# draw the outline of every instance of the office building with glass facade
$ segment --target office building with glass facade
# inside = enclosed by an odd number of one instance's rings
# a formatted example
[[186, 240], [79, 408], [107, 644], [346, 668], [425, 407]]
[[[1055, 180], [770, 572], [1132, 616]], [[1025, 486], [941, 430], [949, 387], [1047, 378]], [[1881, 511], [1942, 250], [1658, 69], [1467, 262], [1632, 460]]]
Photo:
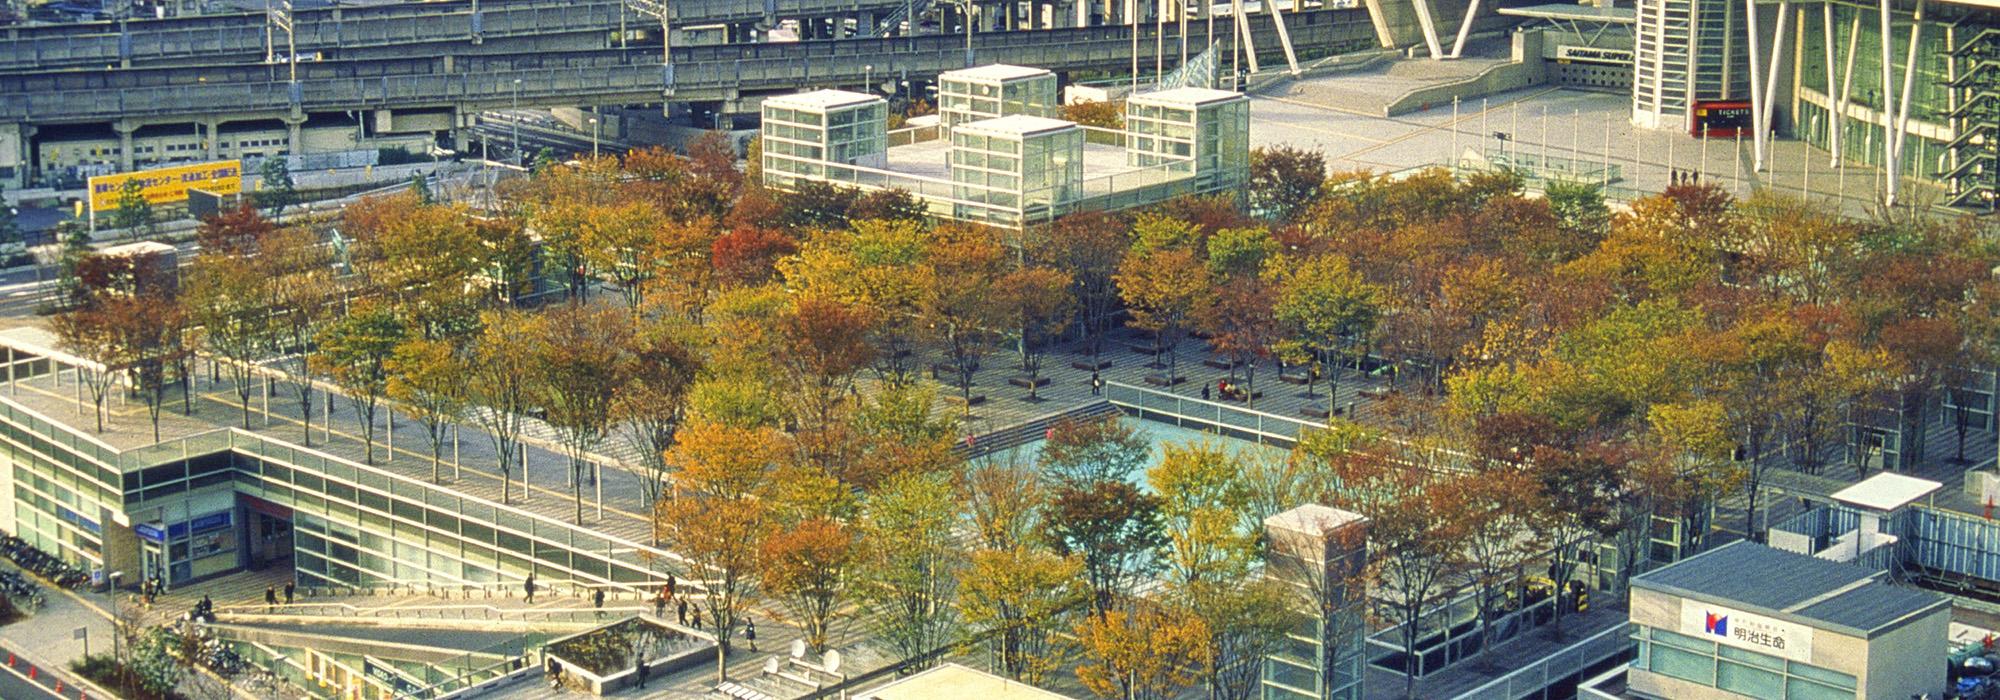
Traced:
[[938, 109], [941, 125], [948, 130], [965, 123], [1014, 115], [1054, 118], [1059, 116], [1060, 106], [1056, 74], [1045, 69], [999, 64], [992, 64], [941, 73], [938, 78]]
[[[1768, 112], [1770, 134], [1800, 138], [1848, 163], [1890, 168], [1897, 176], [1880, 184], [1893, 201], [1906, 181], [1930, 183], [1941, 190], [1943, 203], [1963, 207], [1991, 208], [2000, 189], [2000, 6], [1981, 0], [1762, 3], [1750, 4], [1713, 0], [1638, 0], [1635, 14], [1632, 101], [1633, 123], [1641, 127], [1689, 132], [1702, 102], [1751, 102], [1753, 113]], [[1746, 144], [1754, 141], [1754, 125], [1742, 134]]]
[[1739, 541], [1633, 578], [1629, 618], [1638, 653], [1627, 674], [1627, 692], [1638, 697], [1675, 699], [1900, 700], [1921, 695], [1940, 696], [1947, 684], [1943, 657], [1950, 615], [1949, 601], [1939, 594], [1884, 582], [1884, 572]]

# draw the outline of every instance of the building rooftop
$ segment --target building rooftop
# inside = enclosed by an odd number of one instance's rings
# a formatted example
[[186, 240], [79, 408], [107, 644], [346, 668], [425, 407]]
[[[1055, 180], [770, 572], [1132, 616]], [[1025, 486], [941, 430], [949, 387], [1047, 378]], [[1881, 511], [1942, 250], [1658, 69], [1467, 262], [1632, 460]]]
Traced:
[[1739, 540], [1634, 578], [1633, 587], [1726, 605], [1818, 627], [1839, 629], [1870, 638], [1922, 613], [1949, 605], [1943, 596], [1912, 588], [1894, 586], [1880, 580], [1881, 572], [1854, 565], [1834, 562]]
[[914, 675], [860, 693], [857, 697], [861, 700], [932, 700], [938, 698], [957, 698], [965, 700], [1070, 700], [1066, 696], [953, 663], [947, 663]]
[[1165, 90], [1132, 95], [1131, 100], [1144, 103], [1191, 106], [1222, 102], [1247, 98], [1240, 93], [1231, 91], [1194, 87], [1182, 87]]
[[1882, 472], [1832, 494], [1830, 498], [1835, 501], [1861, 509], [1882, 512], [1893, 511], [1925, 498], [1942, 487], [1942, 483], [1891, 472]]
[[1265, 521], [1266, 528], [1304, 533], [1314, 537], [1366, 519], [1360, 514], [1320, 504], [1305, 504], [1268, 517]]
[[766, 98], [765, 104], [805, 110], [822, 111], [839, 107], [882, 101], [880, 98], [868, 94], [841, 90], [823, 89], [813, 91]]
[[1542, 19], [1630, 24], [1636, 22], [1637, 10], [1630, 6], [1596, 7], [1573, 3], [1557, 3], [1515, 7], [1500, 8], [1496, 10], [1498, 14]]
[[957, 126], [955, 130], [984, 133], [988, 135], [1017, 136], [1080, 128], [1075, 123], [1058, 119], [1026, 115], [1009, 115], [1000, 117], [964, 123]]
[[1006, 64], [988, 64], [970, 68], [948, 71], [940, 74], [940, 80], [964, 80], [982, 82], [1003, 82], [1052, 75], [1050, 70]]

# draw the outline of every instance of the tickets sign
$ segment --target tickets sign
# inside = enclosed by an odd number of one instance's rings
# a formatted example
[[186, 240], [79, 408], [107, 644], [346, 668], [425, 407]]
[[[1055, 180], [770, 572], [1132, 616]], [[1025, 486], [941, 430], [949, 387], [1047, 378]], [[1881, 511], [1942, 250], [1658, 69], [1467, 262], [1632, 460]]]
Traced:
[[241, 160], [228, 160], [93, 177], [88, 180], [90, 208], [98, 213], [117, 209], [120, 192], [128, 181], [137, 181], [148, 203], [156, 204], [178, 203], [187, 200], [189, 189], [198, 189], [218, 194], [235, 194], [241, 191]]

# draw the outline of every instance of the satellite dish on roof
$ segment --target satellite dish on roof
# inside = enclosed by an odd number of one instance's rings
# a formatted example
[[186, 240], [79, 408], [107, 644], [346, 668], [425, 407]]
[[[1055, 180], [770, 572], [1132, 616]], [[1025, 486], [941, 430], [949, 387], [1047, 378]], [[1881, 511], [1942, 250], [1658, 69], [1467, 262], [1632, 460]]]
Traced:
[[828, 650], [823, 657], [823, 663], [825, 671], [830, 674], [838, 674], [842, 661], [842, 655], [836, 650]]
[[794, 658], [798, 658], [802, 659], [806, 651], [806, 643], [802, 640], [794, 640], [790, 647], [790, 655]]

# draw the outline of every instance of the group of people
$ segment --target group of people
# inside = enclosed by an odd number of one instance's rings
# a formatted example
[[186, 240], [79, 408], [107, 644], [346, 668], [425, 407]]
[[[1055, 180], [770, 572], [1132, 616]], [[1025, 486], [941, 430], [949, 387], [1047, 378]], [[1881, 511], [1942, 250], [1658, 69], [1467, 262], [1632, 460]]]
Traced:
[[[265, 597], [267, 605], [267, 612], [275, 612], [275, 607], [278, 603], [278, 589], [274, 586], [267, 586]], [[289, 606], [293, 604], [295, 596], [295, 582], [287, 582], [283, 587], [283, 603]]]

